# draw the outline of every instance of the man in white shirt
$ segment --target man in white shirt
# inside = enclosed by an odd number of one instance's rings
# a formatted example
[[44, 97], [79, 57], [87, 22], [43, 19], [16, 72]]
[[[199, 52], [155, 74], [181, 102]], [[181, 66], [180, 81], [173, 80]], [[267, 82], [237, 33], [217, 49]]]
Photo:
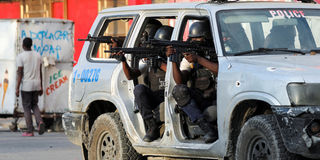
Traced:
[[32, 110], [35, 116], [38, 127], [38, 131], [39, 135], [43, 134], [45, 130], [45, 126], [41, 117], [41, 114], [38, 105], [38, 96], [42, 96], [43, 90], [42, 85], [41, 56], [35, 52], [33, 52], [31, 48], [32, 46], [32, 39], [28, 37], [24, 38], [22, 48], [23, 46], [24, 51], [17, 56], [17, 77], [16, 96], [19, 97], [20, 83], [21, 85], [21, 89], [22, 103], [24, 110], [24, 115], [26, 122], [27, 128], [27, 132], [22, 133], [22, 136], [34, 136], [33, 131], [33, 126], [31, 110]]

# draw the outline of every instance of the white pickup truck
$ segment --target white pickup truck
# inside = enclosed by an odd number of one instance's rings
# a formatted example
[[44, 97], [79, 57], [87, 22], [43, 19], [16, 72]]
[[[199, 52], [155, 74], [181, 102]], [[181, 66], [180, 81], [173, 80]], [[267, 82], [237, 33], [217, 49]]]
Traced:
[[[142, 158], [155, 159], [227, 159], [250, 160], [265, 159], [269, 160], [313, 158], [320, 159], [320, 13], [320, 6], [316, 4], [296, 2], [213, 2], [184, 3], [144, 5], [106, 9], [100, 12], [92, 26], [88, 38], [83, 47], [78, 63], [74, 68], [70, 83], [69, 112], [63, 115], [63, 124], [67, 135], [72, 142], [82, 147], [84, 159], [96, 160], [109, 159], [138, 159]], [[151, 19], [155, 19], [166, 25], [174, 27], [171, 41], [186, 41], [189, 27], [192, 23], [201, 20], [209, 20], [213, 39], [211, 47], [217, 52], [208, 56], [216, 57], [219, 67], [215, 90], [217, 111], [217, 120], [218, 140], [208, 144], [203, 141], [203, 133], [197, 125], [190, 122], [184, 113], [177, 112], [176, 102], [171, 94], [175, 84], [172, 73], [172, 65], [168, 57], [164, 86], [165, 86], [164, 101], [159, 107], [160, 119], [163, 123], [160, 138], [151, 142], [144, 142], [142, 137], [146, 134], [145, 126], [140, 114], [135, 112], [135, 107], [133, 91], [134, 86], [143, 83], [139, 80], [127, 80], [119, 62], [103, 51], [110, 49], [99, 38], [110, 36], [115, 37], [125, 37], [122, 48], [137, 48], [147, 22]], [[126, 54], [127, 62], [133, 67], [138, 67], [133, 55]]]

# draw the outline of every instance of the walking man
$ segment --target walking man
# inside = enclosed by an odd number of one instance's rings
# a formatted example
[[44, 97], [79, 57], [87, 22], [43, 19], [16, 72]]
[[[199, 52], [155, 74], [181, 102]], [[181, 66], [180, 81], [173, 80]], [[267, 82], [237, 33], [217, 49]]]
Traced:
[[42, 83], [41, 56], [35, 52], [33, 52], [31, 48], [32, 46], [32, 39], [28, 37], [24, 38], [22, 46], [24, 51], [17, 56], [17, 79], [16, 92], [16, 96], [19, 97], [20, 83], [21, 85], [21, 93], [22, 103], [24, 111], [24, 115], [27, 127], [27, 132], [22, 133], [22, 136], [34, 136], [33, 131], [33, 126], [31, 110], [33, 111], [38, 127], [38, 131], [39, 135], [43, 134], [45, 130], [45, 126], [41, 117], [40, 111], [38, 105], [38, 96], [41, 96], [43, 92]]

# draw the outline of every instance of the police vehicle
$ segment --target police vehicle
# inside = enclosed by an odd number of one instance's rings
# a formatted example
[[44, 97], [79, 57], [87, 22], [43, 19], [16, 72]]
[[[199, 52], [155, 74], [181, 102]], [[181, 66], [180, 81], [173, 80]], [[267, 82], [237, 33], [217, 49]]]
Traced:
[[[63, 115], [63, 123], [66, 134], [73, 143], [81, 146], [84, 159], [95, 160], [114, 159], [228, 159], [249, 160], [266, 159], [270, 160], [285, 159], [320, 158], [320, 14], [320, 5], [312, 3], [292, 2], [229, 2], [212, 1], [206, 2], [158, 4], [133, 6], [107, 9], [100, 12], [93, 24], [83, 48], [77, 64], [74, 68], [70, 81], [69, 112]], [[211, 52], [205, 57], [214, 57], [214, 61], [219, 65], [218, 75], [214, 78], [214, 85], [210, 85], [216, 94], [214, 107], [218, 108], [216, 112], [208, 110], [204, 111], [206, 115], [217, 118], [215, 124], [219, 138], [211, 143], [204, 143], [203, 138], [203, 133], [197, 124], [192, 123], [184, 113], [180, 112], [172, 95], [172, 91], [175, 85], [172, 73], [172, 63], [167, 58], [167, 71], [164, 80], [160, 82], [165, 88], [165, 100], [159, 107], [159, 119], [162, 123], [160, 139], [150, 142], [144, 142], [143, 137], [146, 133], [146, 129], [140, 114], [136, 110], [133, 93], [134, 86], [138, 84], [144, 84], [143, 77], [133, 80], [127, 80], [122, 69], [121, 63], [115, 59], [110, 57], [110, 53], [105, 51], [110, 49], [106, 39], [111, 37], [121, 41], [122, 47], [127, 48], [134, 48], [139, 47], [145, 26], [150, 19], [155, 19], [166, 25], [174, 27], [171, 40], [184, 42], [188, 40], [189, 27], [193, 22], [209, 20], [212, 40], [212, 46], [216, 53]], [[126, 54], [127, 63], [133, 67], [137, 67], [137, 62], [134, 54]]]

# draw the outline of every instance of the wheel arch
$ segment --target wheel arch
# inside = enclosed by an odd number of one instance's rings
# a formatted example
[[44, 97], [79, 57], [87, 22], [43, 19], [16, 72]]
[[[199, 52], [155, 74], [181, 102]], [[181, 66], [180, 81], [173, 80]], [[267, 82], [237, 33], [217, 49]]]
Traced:
[[[226, 116], [225, 121], [227, 122], [219, 122], [225, 124], [224, 126], [226, 130], [224, 131], [226, 148], [225, 157], [233, 157], [234, 155], [238, 136], [242, 127], [247, 120], [252, 117], [260, 114], [268, 114], [272, 113], [271, 106], [274, 105], [279, 105], [282, 103], [278, 99], [271, 94], [265, 92], [251, 91], [246, 92], [242, 92], [234, 95], [231, 99], [223, 101], [218, 101], [218, 113], [222, 114]], [[225, 108], [219, 111], [220, 106], [226, 106]], [[251, 107], [254, 105], [256, 107]]]
[[83, 98], [82, 105], [83, 103], [82, 112], [86, 112], [88, 119], [89, 119], [91, 123], [89, 125], [91, 130], [91, 128], [95, 119], [102, 114], [106, 113], [115, 112], [119, 112], [121, 120], [123, 117], [125, 113], [126, 115], [127, 110], [126, 109], [125, 104], [123, 104], [121, 98], [117, 97], [119, 96], [114, 96], [107, 92], [95, 92], [88, 94], [84, 100]]
[[86, 112], [88, 117], [89, 125], [89, 131], [90, 131], [93, 124], [96, 119], [101, 115], [105, 113], [116, 112], [117, 110], [117, 108], [111, 101], [98, 99], [96, 100], [91, 102], [88, 106]]
[[237, 142], [237, 139], [240, 133], [242, 127], [245, 123], [248, 120], [252, 117], [259, 115], [266, 114], [272, 114], [271, 106], [272, 105], [267, 102], [263, 100], [257, 99], [251, 99], [247, 100], [244, 100], [238, 103], [234, 108], [231, 114], [231, 116], [229, 126], [229, 131], [228, 152], [227, 150], [228, 155], [233, 157], [235, 150]]
[[86, 114], [83, 118], [81, 124], [81, 128], [83, 133], [82, 138], [83, 145], [83, 150], [86, 150], [88, 146], [87, 147], [89, 140], [88, 138], [93, 125], [96, 119], [101, 115], [106, 113], [117, 112], [118, 110], [117, 104], [116, 106], [115, 104], [116, 100], [112, 100], [110, 95], [109, 95], [105, 93], [94, 93], [89, 95], [84, 99], [83, 100], [82, 105], [83, 103], [82, 111], [86, 113]]

